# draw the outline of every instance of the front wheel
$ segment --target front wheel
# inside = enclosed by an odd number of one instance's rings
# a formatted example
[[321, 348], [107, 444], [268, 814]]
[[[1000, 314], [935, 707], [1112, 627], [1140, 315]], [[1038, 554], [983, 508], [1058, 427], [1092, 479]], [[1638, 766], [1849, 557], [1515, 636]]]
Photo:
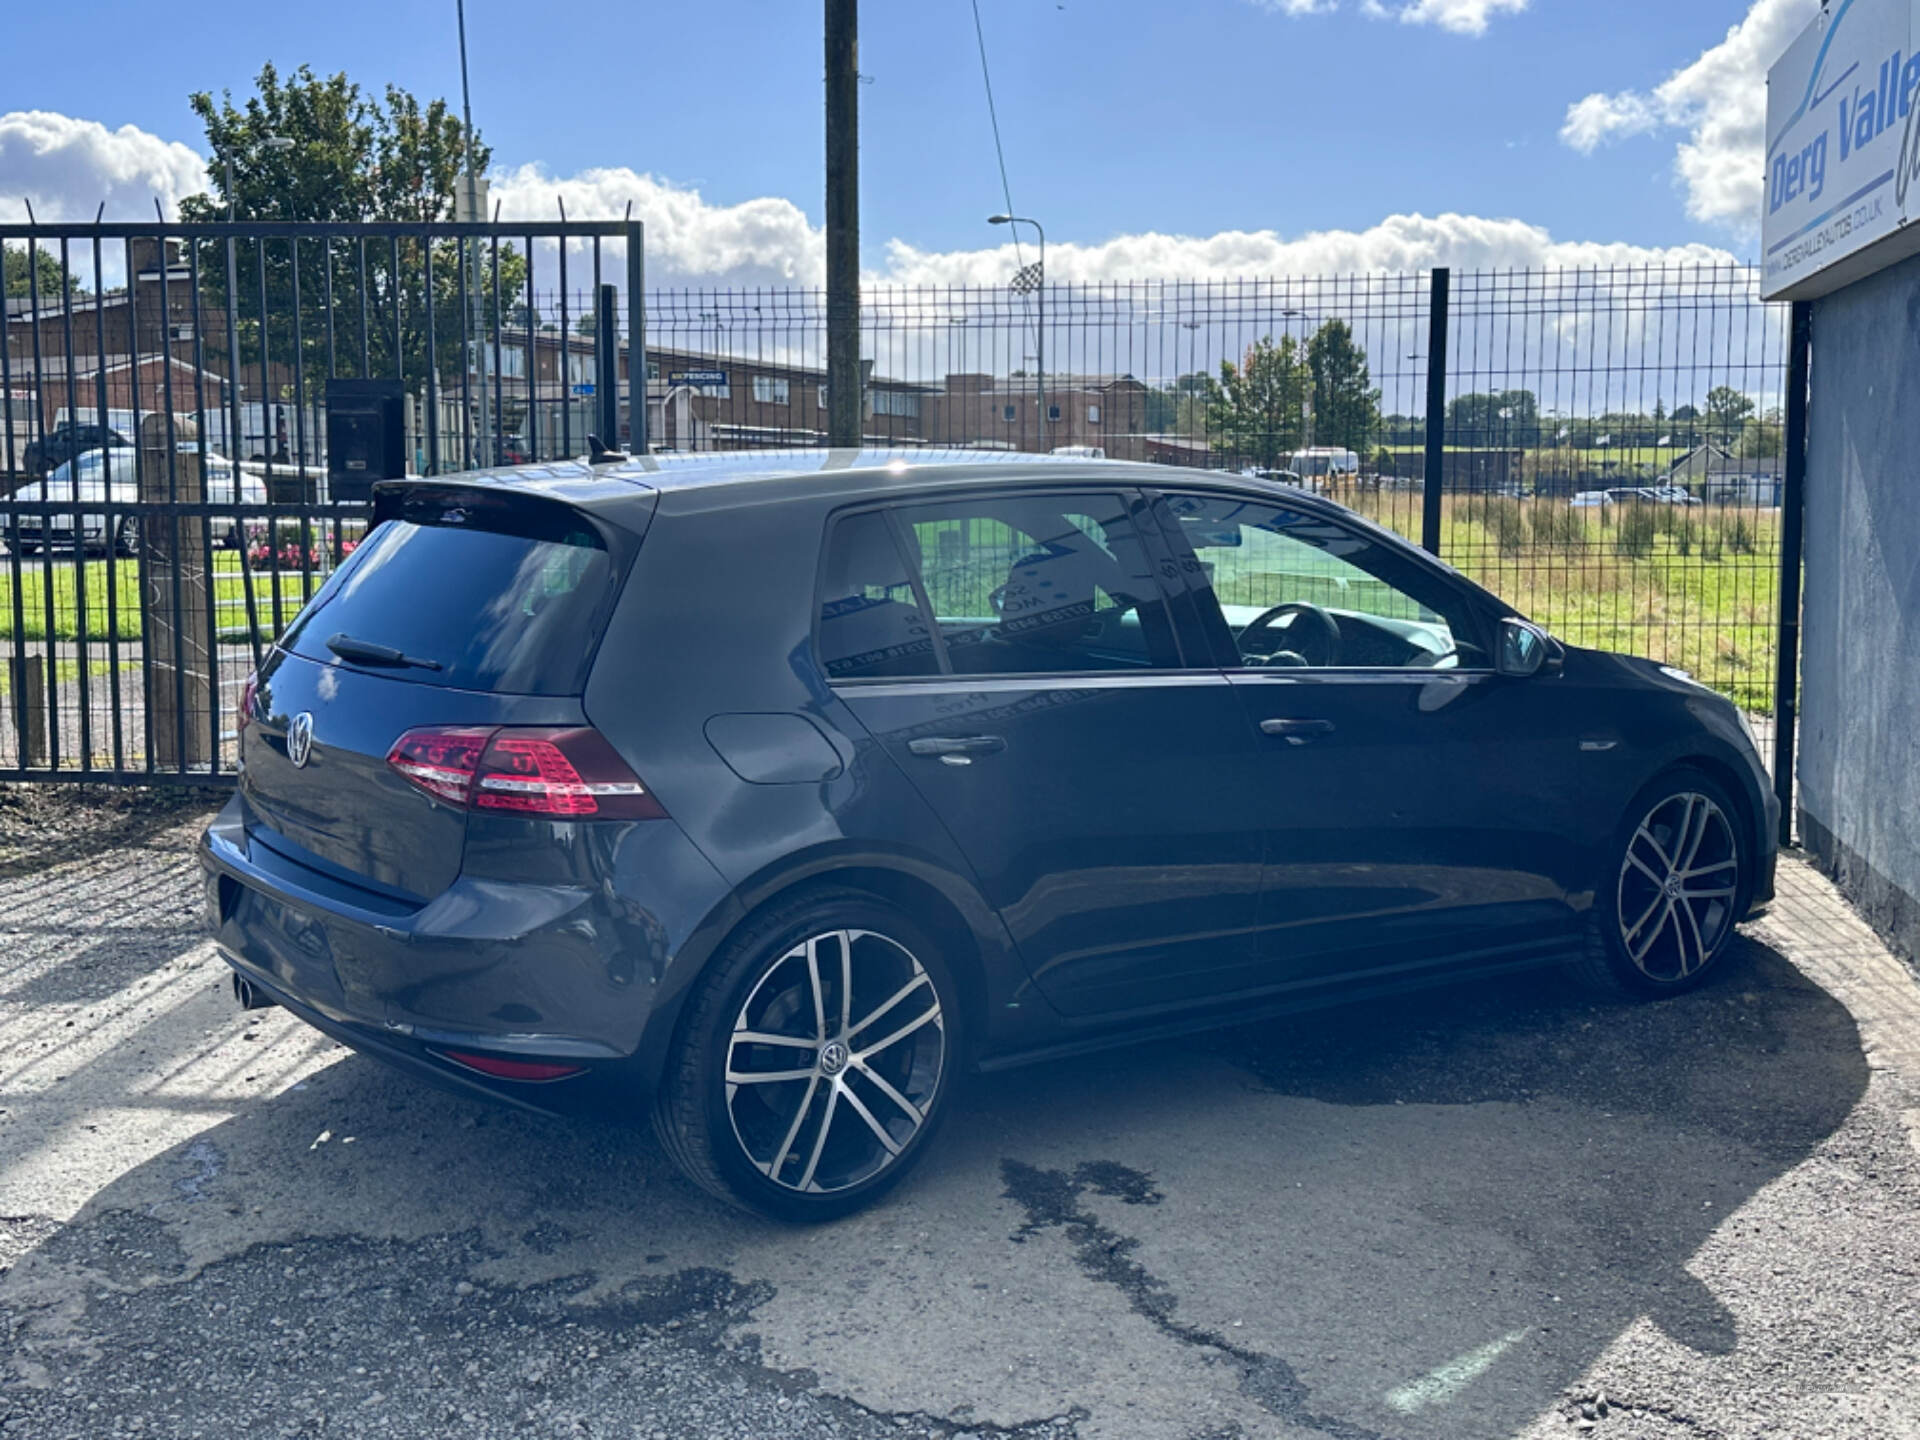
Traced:
[[835, 1218], [867, 1205], [900, 1181], [924, 1152], [946, 1110], [957, 1064], [959, 1011], [951, 977], [930, 939], [901, 910], [860, 892], [833, 889], [775, 906], [727, 943], [693, 993], [652, 1117], [663, 1145], [689, 1177], [722, 1200], [773, 1218], [808, 1222]]
[[1736, 807], [1712, 778], [1689, 768], [1670, 772], [1642, 791], [1623, 820], [1596, 896], [1587, 953], [1579, 967], [1585, 980], [1616, 992], [1652, 996], [1676, 993], [1697, 984], [1731, 941], [1747, 890], [1750, 843], [1744, 836]]

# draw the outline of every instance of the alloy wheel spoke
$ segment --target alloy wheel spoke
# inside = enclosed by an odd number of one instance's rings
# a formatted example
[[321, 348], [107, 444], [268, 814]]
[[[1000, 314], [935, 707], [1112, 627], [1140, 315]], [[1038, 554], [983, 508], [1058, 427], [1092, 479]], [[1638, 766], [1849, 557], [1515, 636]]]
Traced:
[[807, 1114], [812, 1105], [818, 1086], [818, 1079], [809, 1084], [801, 1098], [790, 1126], [770, 1162], [765, 1168], [770, 1178], [777, 1180]]
[[1673, 868], [1673, 862], [1665, 850], [1643, 822], [1636, 832], [1635, 840], [1646, 844], [1658, 858], [1663, 869], [1670, 872]]
[[1655, 871], [1637, 856], [1629, 852], [1627, 858], [1629, 863], [1649, 879], [1656, 887], [1664, 885], [1667, 877]]
[[841, 949], [841, 984], [839, 1028], [838, 1035], [844, 1040], [849, 1033], [851, 1013], [853, 979], [852, 970], [853, 934], [848, 930], [841, 930], [839, 934]]
[[[1678, 917], [1685, 920], [1685, 930], [1681, 927], [1679, 918], [1675, 922], [1676, 933], [1679, 938], [1679, 949], [1683, 976], [1705, 962], [1706, 946], [1696, 918], [1689, 905], [1679, 904], [1674, 907]], [[1687, 964], [1688, 947], [1685, 939], [1688, 934], [1692, 937], [1694, 961], [1692, 965]]]
[[883, 1040], [862, 1048], [857, 1054], [856, 1058], [863, 1060], [886, 1049], [929, 1024], [939, 1021], [941, 1013], [937, 1000], [932, 1007], [904, 1025], [896, 1029]]
[[[1698, 850], [1711, 814], [1711, 808], [1698, 796], [1690, 793], [1685, 797], [1686, 805], [1679, 836], [1674, 848], [1674, 870], [1679, 871], [1690, 865]], [[1695, 826], [1696, 815], [1699, 817], [1699, 827]]]
[[1669, 903], [1664, 891], [1656, 894], [1655, 898], [1637, 922], [1624, 932], [1624, 937], [1630, 945], [1635, 936], [1639, 935], [1650, 920], [1652, 920], [1663, 904]]
[[747, 1044], [777, 1046], [795, 1049], [816, 1050], [819, 1044], [814, 1038], [796, 1037], [750, 1030], [737, 1030], [729, 1037], [732, 1045]]
[[805, 1191], [811, 1187], [832, 1126], [839, 1097], [843, 1093], [840, 1085], [829, 1083], [826, 1106], [816, 1135], [808, 1163], [798, 1183], [798, 1189]]
[[929, 983], [924, 973], [916, 973], [914, 977], [863, 1019], [851, 1027], [847, 1033], [848, 1037], [867, 1029], [920, 987]]
[[1680, 872], [1683, 878], [1711, 874], [1730, 869], [1737, 868], [1738, 862], [1737, 857], [1730, 857], [1719, 861], [1689, 868]]
[[916, 1128], [923, 1122], [924, 1116], [922, 1110], [911, 1102], [883, 1076], [872, 1067], [860, 1062], [856, 1062], [859, 1072], [875, 1085], [891, 1102], [910, 1118]]
[[1643, 960], [1664, 928], [1673, 908], [1672, 903], [1663, 896], [1660, 920], [1644, 933], [1639, 944], [1635, 946], [1628, 941], [1632, 956], [1636, 964]]
[[1698, 890], [1689, 888], [1683, 889], [1683, 898], [1690, 900], [1706, 900], [1729, 897], [1735, 894], [1734, 887], [1729, 886]]
[[902, 1146], [896, 1142], [849, 1086], [842, 1085], [839, 1090], [847, 1102], [864, 1121], [890, 1157], [899, 1155]]
[[810, 1067], [805, 1069], [767, 1072], [741, 1072], [729, 1070], [726, 1075], [726, 1082], [731, 1085], [742, 1085], [784, 1083], [812, 1079], [816, 1073], [814, 1068]]
[[823, 1043], [827, 1037], [822, 984], [818, 961], [818, 950], [819, 936], [806, 941], [805, 949], [807, 966], [810, 980], [817, 1036]]

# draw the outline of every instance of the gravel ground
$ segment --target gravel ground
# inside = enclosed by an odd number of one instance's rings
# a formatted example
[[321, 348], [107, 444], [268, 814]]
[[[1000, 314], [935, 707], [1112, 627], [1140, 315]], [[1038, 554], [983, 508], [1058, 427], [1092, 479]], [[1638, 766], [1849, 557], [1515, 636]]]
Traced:
[[518, 1115], [429, 1089], [339, 1048], [279, 1012], [235, 1013], [200, 925], [200, 887], [189, 849], [205, 800], [49, 789], [0, 792], [0, 1436], [68, 1436], [1116, 1437], [1326, 1436], [1339, 1440], [1920, 1436], [1920, 988], [1804, 865], [1785, 866], [1782, 903], [1701, 992], [1658, 1007], [1593, 1004], [1544, 975], [1340, 1010], [974, 1082], [924, 1171], [883, 1208], [821, 1230], [786, 1230], [723, 1211], [682, 1182], [642, 1131]]

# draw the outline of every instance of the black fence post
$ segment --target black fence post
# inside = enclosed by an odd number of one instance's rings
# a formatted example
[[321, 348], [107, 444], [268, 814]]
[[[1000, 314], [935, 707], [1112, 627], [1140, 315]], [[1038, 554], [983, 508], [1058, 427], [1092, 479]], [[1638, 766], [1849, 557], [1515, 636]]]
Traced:
[[1784, 476], [1779, 566], [1773, 774], [1775, 792], [1780, 802], [1779, 839], [1783, 846], [1792, 844], [1794, 828], [1794, 773], [1805, 485], [1807, 461], [1808, 394], [1811, 340], [1811, 302], [1798, 300], [1791, 306], [1786, 394]]
[[618, 421], [617, 286], [602, 283], [598, 291], [596, 314], [596, 393], [599, 435], [604, 446], [611, 450], [619, 448]]
[[1448, 341], [1450, 270], [1442, 266], [1431, 271], [1429, 323], [1427, 339], [1427, 379], [1422, 530], [1422, 547], [1434, 555], [1440, 554], [1445, 451], [1446, 355]]
[[647, 407], [648, 384], [644, 278], [644, 232], [641, 223], [629, 222], [625, 226], [626, 242], [629, 377], [629, 449], [631, 454], [642, 455], [650, 453]]

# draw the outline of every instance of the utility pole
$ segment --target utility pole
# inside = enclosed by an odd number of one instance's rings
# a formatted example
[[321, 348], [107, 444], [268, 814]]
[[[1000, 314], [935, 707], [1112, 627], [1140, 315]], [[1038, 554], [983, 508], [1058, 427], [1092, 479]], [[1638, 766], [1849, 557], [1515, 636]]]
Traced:
[[[477, 231], [472, 238], [470, 323], [472, 328], [473, 362], [478, 384], [477, 447], [482, 458], [478, 467], [471, 451], [466, 460], [468, 468], [479, 468], [498, 462], [499, 454], [493, 438], [488, 389], [485, 313], [482, 289], [481, 239]], [[466, 166], [466, 218], [475, 224], [487, 220], [482, 208], [480, 179], [476, 173], [464, 24], [464, 0], [457, 0], [458, 29], [462, 82], [463, 126]], [[432, 383], [428, 387], [429, 403], [436, 403]]]
[[860, 366], [857, 0], [825, 0], [826, 174], [825, 220], [826, 228], [827, 347], [829, 444], [836, 447], [859, 447], [862, 437], [863, 405]]

